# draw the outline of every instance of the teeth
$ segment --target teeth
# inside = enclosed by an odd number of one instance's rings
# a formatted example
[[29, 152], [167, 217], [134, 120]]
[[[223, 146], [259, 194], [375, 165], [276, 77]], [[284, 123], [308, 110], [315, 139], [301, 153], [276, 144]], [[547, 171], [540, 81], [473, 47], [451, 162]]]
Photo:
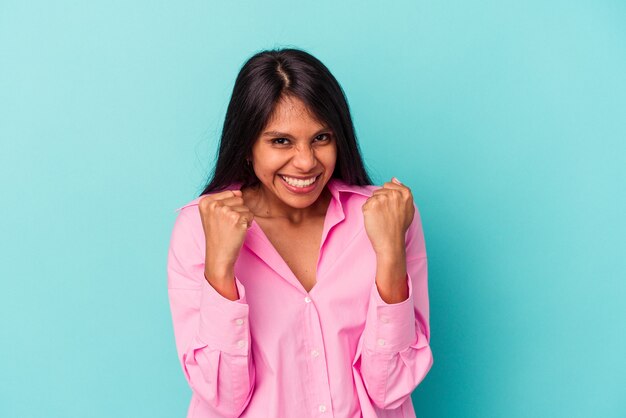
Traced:
[[281, 176], [287, 183], [295, 187], [305, 187], [309, 186], [315, 182], [316, 178], [316, 177], [310, 178], [312, 179], [304, 180], [296, 179], [283, 176]]

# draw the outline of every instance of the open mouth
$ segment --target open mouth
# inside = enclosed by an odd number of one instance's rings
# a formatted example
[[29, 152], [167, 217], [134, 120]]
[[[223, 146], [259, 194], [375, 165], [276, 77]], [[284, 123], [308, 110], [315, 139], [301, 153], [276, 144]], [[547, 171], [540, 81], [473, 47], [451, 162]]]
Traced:
[[307, 192], [315, 188], [319, 179], [321, 176], [321, 174], [313, 178], [305, 180], [301, 180], [287, 177], [282, 175], [279, 175], [285, 185], [291, 190], [298, 192]]

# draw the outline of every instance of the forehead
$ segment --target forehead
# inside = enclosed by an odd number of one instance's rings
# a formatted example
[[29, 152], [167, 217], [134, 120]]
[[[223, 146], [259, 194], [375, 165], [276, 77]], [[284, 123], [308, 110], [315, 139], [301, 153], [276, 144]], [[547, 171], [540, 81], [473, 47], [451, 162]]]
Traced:
[[276, 104], [266, 124], [266, 128], [277, 127], [288, 124], [297, 124], [304, 123], [308, 125], [315, 125], [316, 127], [320, 127], [324, 124], [302, 100], [294, 96], [283, 96]]

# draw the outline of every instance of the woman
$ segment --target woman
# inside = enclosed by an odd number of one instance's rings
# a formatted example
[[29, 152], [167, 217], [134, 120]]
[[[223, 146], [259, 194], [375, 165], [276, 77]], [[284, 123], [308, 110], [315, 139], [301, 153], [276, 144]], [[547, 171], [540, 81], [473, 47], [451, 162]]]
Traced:
[[344, 92], [327, 68], [310, 54], [293, 48], [258, 52], [245, 63], [237, 77], [226, 116], [214, 175], [200, 196], [182, 207], [173, 227], [168, 260], [168, 289], [179, 360], [193, 393], [187, 417], [356, 417], [415, 417], [410, 394], [431, 368], [426, 251], [419, 214], [409, 189], [394, 178], [380, 187], [373, 186], [363, 166]]

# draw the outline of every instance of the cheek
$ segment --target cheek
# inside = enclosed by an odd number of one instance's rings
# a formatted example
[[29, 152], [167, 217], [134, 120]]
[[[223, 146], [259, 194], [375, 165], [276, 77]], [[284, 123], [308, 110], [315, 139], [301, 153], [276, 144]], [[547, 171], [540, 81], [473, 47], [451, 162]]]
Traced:
[[281, 159], [274, 156], [267, 155], [255, 161], [254, 169], [257, 176], [261, 179], [271, 179], [276, 173], [284, 164], [284, 163]]
[[322, 154], [320, 154], [319, 158], [323, 163], [325, 166], [330, 167], [334, 166], [336, 163], [337, 158], [337, 154], [336, 147], [335, 147], [330, 148], [329, 146], [329, 149], [324, 151]]

